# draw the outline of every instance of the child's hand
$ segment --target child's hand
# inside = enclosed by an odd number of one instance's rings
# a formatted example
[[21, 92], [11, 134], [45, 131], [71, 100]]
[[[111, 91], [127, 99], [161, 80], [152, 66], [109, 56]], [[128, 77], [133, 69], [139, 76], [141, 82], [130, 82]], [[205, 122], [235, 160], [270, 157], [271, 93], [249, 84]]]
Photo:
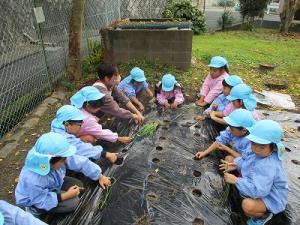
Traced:
[[69, 199], [73, 198], [79, 195], [80, 193], [80, 189], [77, 185], [73, 185], [75, 186], [70, 187], [66, 193], [64, 194], [67, 194], [68, 198]]
[[127, 144], [131, 142], [132, 140], [132, 138], [127, 136], [123, 136], [125, 137], [118, 137], [118, 141], [124, 144]]
[[217, 143], [217, 145], [219, 150], [228, 152], [230, 149], [229, 147], [221, 143]]
[[170, 109], [170, 105], [167, 101], [164, 105], [164, 106], [166, 109]]
[[207, 103], [203, 101], [199, 100], [197, 102], [196, 100], [196, 105], [199, 106], [203, 107], [207, 105]]
[[178, 105], [178, 104], [175, 100], [173, 104], [171, 104], [171, 108], [174, 109], [176, 109]]
[[228, 172], [235, 170], [236, 170], [237, 167], [235, 163], [230, 163], [226, 161], [222, 160], [221, 159], [221, 164], [219, 165], [219, 169], [225, 172], [225, 173]]
[[144, 117], [141, 115], [133, 114], [133, 118], [136, 124], [142, 124], [144, 121]]
[[199, 116], [195, 116], [194, 119], [195, 120], [198, 122], [204, 121], [206, 118], [206, 116], [202, 115], [197, 115]]
[[218, 104], [213, 103], [211, 106], [212, 110], [215, 111], [217, 110], [218, 106]]
[[106, 186], [111, 186], [111, 182], [110, 177], [107, 177], [103, 175], [101, 175], [99, 179], [99, 184], [104, 191]]
[[195, 158], [200, 160], [201, 159], [205, 157], [206, 155], [204, 152], [200, 151], [195, 154]]
[[236, 183], [238, 178], [232, 174], [228, 173], [224, 173], [224, 178], [226, 183], [233, 184], [235, 184]]
[[106, 159], [108, 159], [111, 163], [115, 163], [117, 160], [117, 153], [114, 153], [106, 152]]

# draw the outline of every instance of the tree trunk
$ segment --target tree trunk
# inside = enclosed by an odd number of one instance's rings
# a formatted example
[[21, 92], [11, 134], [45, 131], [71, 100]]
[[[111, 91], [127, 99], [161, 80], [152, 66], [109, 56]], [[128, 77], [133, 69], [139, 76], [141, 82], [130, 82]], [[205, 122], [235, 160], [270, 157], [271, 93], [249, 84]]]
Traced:
[[69, 27], [70, 27], [69, 40], [69, 62], [67, 70], [68, 76], [71, 81], [78, 80], [81, 78], [81, 63], [80, 56], [81, 42], [82, 30], [82, 26], [84, 11], [85, 0], [73, 0], [72, 2], [71, 15]]
[[281, 31], [283, 33], [288, 32], [290, 26], [293, 20], [294, 16], [296, 10], [297, 0], [281, 0], [284, 1], [282, 11], [281, 9], [280, 16], [281, 21], [280, 28], [280, 33]]

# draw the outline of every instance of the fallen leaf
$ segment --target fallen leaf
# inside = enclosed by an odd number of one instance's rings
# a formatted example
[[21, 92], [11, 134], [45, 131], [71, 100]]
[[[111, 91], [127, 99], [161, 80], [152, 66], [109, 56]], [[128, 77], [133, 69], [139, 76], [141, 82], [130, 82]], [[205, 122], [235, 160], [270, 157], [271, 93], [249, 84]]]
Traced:
[[27, 142], [30, 140], [26, 139], [24, 141], [25, 143], [29, 143]]
[[19, 177], [15, 178], [15, 183], [18, 183], [19, 181]]

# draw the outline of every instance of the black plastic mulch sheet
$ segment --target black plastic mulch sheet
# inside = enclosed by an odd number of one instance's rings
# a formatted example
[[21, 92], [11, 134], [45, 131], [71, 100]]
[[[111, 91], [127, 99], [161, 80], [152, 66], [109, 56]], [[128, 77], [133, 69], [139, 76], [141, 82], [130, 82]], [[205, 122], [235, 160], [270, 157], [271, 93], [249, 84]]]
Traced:
[[[154, 137], [142, 139], [136, 136], [134, 142], [125, 147], [117, 146], [109, 146], [116, 149], [125, 157], [122, 165], [110, 167], [105, 174], [116, 179], [110, 191], [101, 191], [96, 183], [86, 181], [86, 189], [81, 199], [81, 203], [74, 213], [64, 216], [58, 216], [49, 224], [85, 224], [122, 225], [133, 224], [140, 225], [153, 224], [162, 225], [172, 224], [189, 225], [194, 224], [219, 225], [244, 224], [244, 222], [237, 222], [232, 215], [230, 202], [225, 200], [230, 198], [224, 194], [225, 186], [222, 176], [218, 170], [219, 160], [214, 154], [200, 161], [192, 160], [196, 150], [205, 149], [213, 142], [217, 133], [211, 121], [207, 120], [201, 123], [194, 123], [193, 116], [201, 110], [189, 104], [173, 112], [159, 115], [155, 112], [147, 114], [147, 122], [159, 120], [161, 123]], [[293, 225], [299, 224], [300, 185], [298, 160], [300, 160], [299, 141], [294, 137], [286, 136], [284, 141], [287, 145], [287, 152], [284, 163], [288, 173], [290, 190], [289, 201], [286, 214]], [[135, 134], [138, 128], [133, 124], [116, 121], [110, 127], [124, 135], [130, 133]], [[264, 115], [280, 122], [281, 113], [272, 117], [271, 112]], [[296, 116], [293, 115], [289, 121], [289, 127], [295, 126]]]

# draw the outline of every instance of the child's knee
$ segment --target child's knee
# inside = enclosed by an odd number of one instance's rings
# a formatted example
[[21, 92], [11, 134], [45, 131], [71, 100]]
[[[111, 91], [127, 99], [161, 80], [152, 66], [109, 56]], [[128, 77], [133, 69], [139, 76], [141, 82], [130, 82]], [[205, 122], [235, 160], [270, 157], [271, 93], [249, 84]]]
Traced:
[[252, 214], [255, 210], [256, 204], [255, 206], [255, 202], [251, 199], [247, 198], [243, 200], [242, 203], [242, 208], [246, 215]]

